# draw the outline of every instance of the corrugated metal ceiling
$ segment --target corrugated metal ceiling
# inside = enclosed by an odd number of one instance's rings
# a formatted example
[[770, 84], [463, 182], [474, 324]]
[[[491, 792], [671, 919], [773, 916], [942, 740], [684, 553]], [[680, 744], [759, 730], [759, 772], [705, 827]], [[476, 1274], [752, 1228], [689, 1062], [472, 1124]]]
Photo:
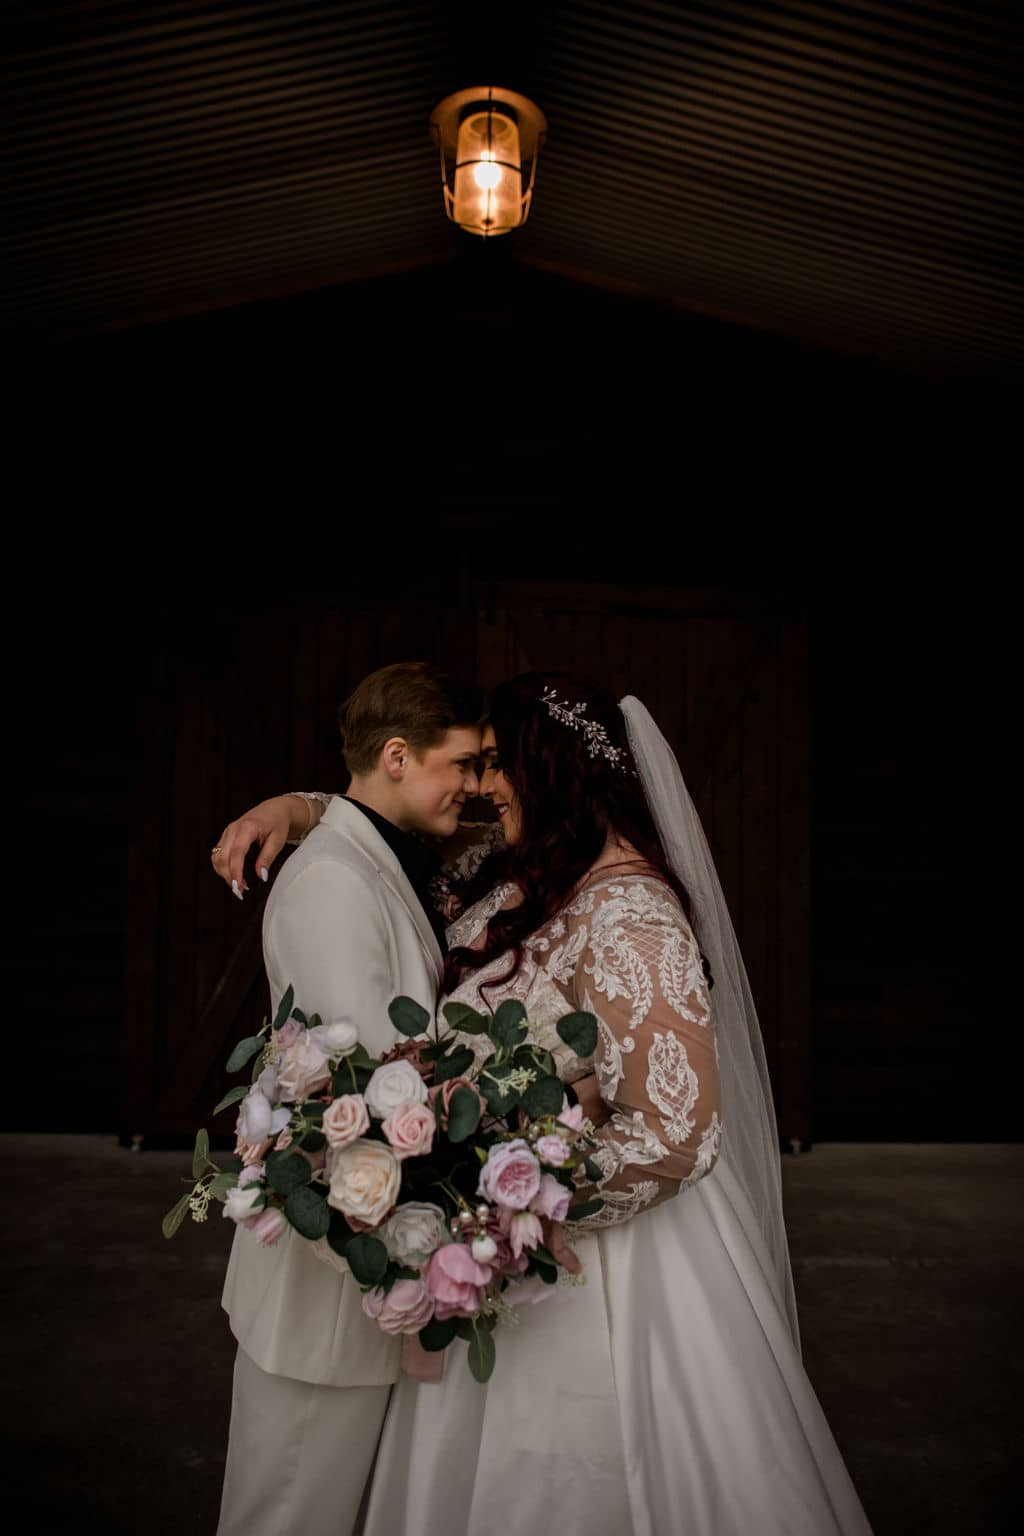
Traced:
[[4, 199], [6, 214], [4, 310], [8, 328], [52, 334], [130, 324], [451, 258], [455, 233], [444, 219], [426, 118], [440, 96], [485, 78], [530, 93], [547, 114], [551, 133], [528, 226], [512, 235], [515, 258], [821, 344], [937, 371], [996, 366], [1021, 360], [1018, 22], [1013, 5], [847, 3], [534, 3], [483, 19], [480, 7], [447, 4], [79, 3], [14, 6], [6, 12]]

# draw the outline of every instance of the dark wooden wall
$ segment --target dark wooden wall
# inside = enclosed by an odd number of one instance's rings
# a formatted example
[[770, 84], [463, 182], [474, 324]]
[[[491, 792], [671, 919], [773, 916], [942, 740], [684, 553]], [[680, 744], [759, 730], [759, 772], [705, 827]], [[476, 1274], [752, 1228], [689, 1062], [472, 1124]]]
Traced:
[[[258, 898], [240, 907], [209, 876], [206, 851], [227, 818], [275, 788], [337, 782], [336, 701], [362, 673], [399, 655], [430, 655], [490, 680], [520, 663], [578, 665], [648, 699], [680, 753], [720, 866], [762, 1013], [784, 1137], [1007, 1140], [1020, 1125], [1008, 1072], [964, 1092], [964, 1033], [1009, 1027], [980, 1003], [977, 976], [999, 966], [976, 933], [955, 931], [967, 896], [987, 888], [974, 851], [1005, 836], [991, 819], [1006, 697], [993, 682], [1005, 640], [995, 629], [1007, 556], [988, 520], [1001, 503], [1000, 459], [1010, 441], [1007, 402], [908, 378], [699, 319], [495, 267], [390, 280], [17, 359], [17, 502], [6, 595], [19, 908], [18, 979], [74, 1090], [60, 1116], [64, 1128], [179, 1136], [218, 1095], [222, 1044], [261, 1010]], [[26, 1096], [8, 1109], [12, 1126], [38, 1123]]]

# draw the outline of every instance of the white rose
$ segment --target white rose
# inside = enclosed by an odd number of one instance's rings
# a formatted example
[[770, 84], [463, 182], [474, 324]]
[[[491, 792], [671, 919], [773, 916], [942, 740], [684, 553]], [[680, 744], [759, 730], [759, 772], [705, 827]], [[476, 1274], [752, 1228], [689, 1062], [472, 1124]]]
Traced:
[[350, 1019], [343, 1017], [335, 1020], [331, 1023], [318, 1025], [309, 1030], [310, 1037], [326, 1057], [336, 1060], [349, 1054], [359, 1042], [358, 1032], [356, 1027]]
[[428, 1091], [423, 1079], [410, 1062], [401, 1059], [379, 1066], [371, 1077], [364, 1091], [364, 1098], [369, 1111], [375, 1118], [386, 1119], [403, 1101], [412, 1099], [421, 1104], [427, 1101]]
[[446, 1224], [443, 1211], [434, 1204], [423, 1202], [409, 1202], [399, 1206], [387, 1222], [380, 1234], [390, 1257], [399, 1264], [420, 1267], [427, 1257], [440, 1246], [446, 1234]]
[[395, 1202], [401, 1183], [400, 1165], [390, 1147], [382, 1142], [363, 1138], [337, 1150], [332, 1159], [328, 1203], [342, 1213], [372, 1227], [377, 1226], [388, 1214]]
[[237, 1127], [237, 1134], [244, 1143], [257, 1144], [280, 1132], [290, 1122], [290, 1111], [285, 1108], [274, 1110], [268, 1097], [257, 1088], [250, 1091], [241, 1103]]
[[258, 1185], [250, 1185], [244, 1188], [236, 1186], [228, 1191], [224, 1205], [223, 1216], [236, 1222], [242, 1222], [254, 1215], [265, 1203], [264, 1189]]

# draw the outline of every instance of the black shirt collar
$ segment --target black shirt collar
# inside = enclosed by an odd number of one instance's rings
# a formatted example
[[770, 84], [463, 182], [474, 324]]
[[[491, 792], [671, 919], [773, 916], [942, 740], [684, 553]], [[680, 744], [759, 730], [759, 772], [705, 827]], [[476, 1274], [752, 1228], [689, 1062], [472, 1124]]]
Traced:
[[349, 796], [344, 796], [346, 800], [366, 816], [395, 854], [419, 901], [437, 938], [443, 954], [447, 952], [445, 936], [445, 920], [436, 907], [432, 887], [440, 871], [442, 862], [440, 854], [414, 835], [401, 829], [373, 809]]

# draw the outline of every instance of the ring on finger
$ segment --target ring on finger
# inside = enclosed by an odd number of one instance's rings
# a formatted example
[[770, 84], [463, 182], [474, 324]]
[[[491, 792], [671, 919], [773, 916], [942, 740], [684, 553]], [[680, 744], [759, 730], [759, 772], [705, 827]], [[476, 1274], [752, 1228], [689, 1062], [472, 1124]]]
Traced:
[[222, 845], [218, 844], [211, 849], [211, 857], [214, 857], [221, 852]]

